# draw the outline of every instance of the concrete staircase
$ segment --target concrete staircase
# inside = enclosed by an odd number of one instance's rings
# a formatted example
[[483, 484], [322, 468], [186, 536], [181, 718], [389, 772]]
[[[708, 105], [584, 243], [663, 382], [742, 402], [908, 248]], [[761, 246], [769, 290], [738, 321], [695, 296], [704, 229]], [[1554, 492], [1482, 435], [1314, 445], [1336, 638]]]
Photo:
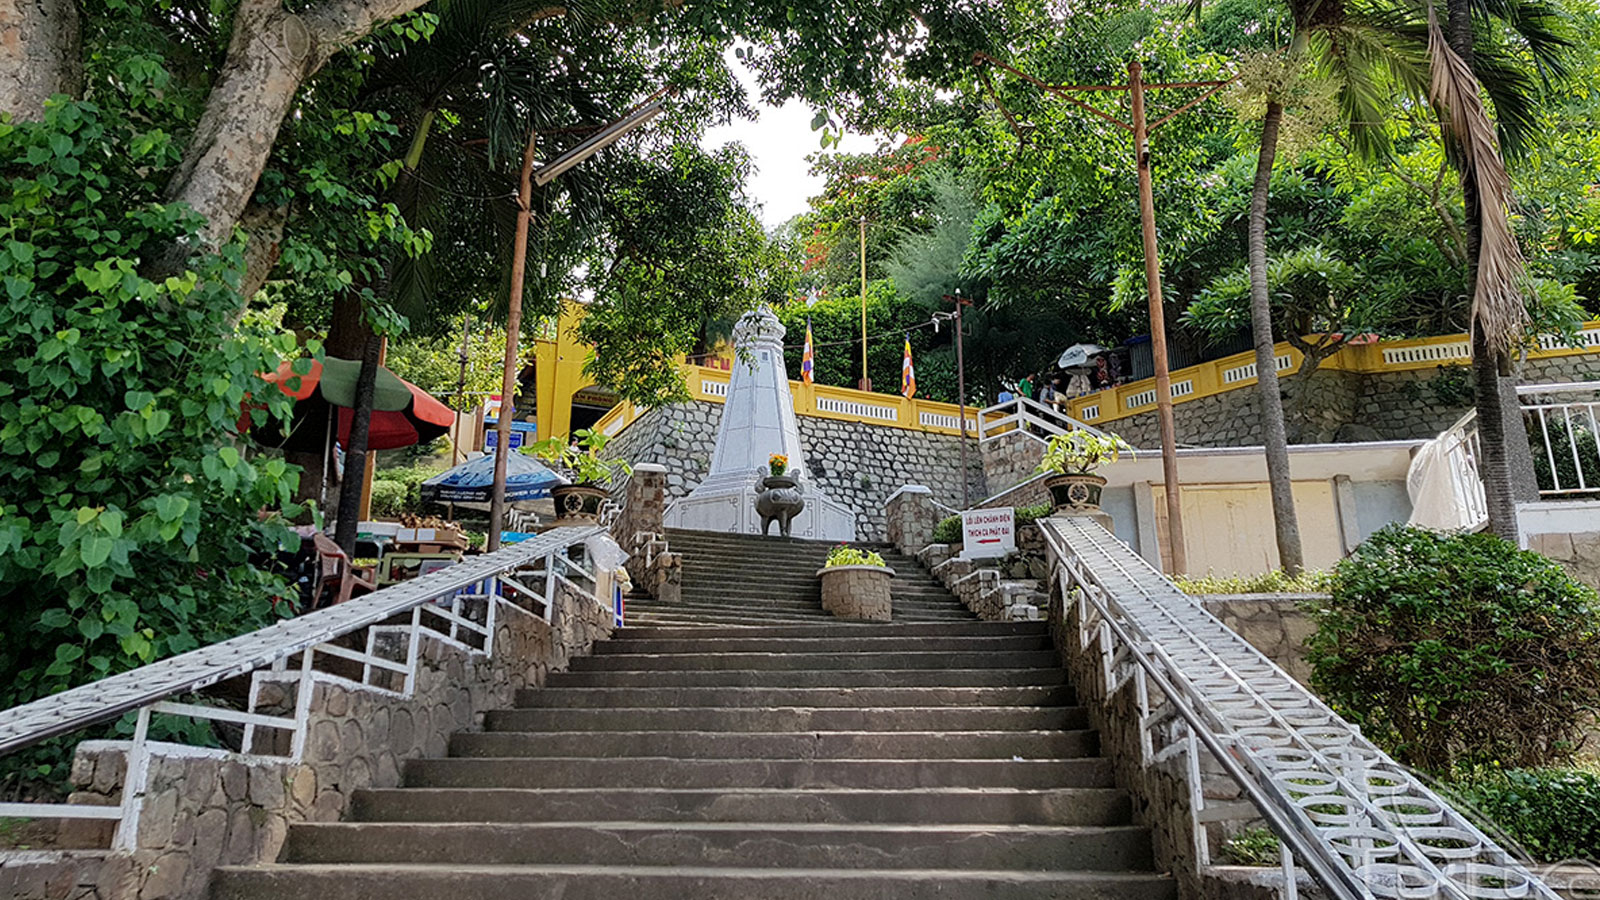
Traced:
[[[484, 731], [455, 734], [448, 758], [408, 761], [401, 788], [358, 791], [346, 822], [294, 825], [277, 865], [217, 870], [213, 900], [678, 900], [967, 900], [1174, 900], [1174, 882], [1153, 870], [1150, 835], [1137, 824], [1062, 669], [1043, 623], [980, 622], [919, 589], [918, 620], [871, 624], [831, 621], [797, 583], [788, 603], [751, 610], [779, 574], [815, 568], [825, 544], [674, 537], [674, 546], [693, 545], [695, 600], [654, 616], [681, 624], [628, 626], [538, 690], [522, 691], [514, 708], [489, 713]], [[920, 589], [923, 574], [908, 566], [900, 577]], [[731, 597], [739, 598], [740, 615], [726, 612]]]
[[[645, 625], [776, 625], [838, 622], [822, 608], [817, 572], [836, 543], [830, 542], [679, 530], [667, 531], [669, 548], [684, 555], [682, 601], [668, 605], [645, 597], [629, 597], [627, 609], [630, 623]], [[975, 620], [975, 616], [914, 558], [897, 552], [890, 544], [852, 541], [852, 546], [877, 551], [897, 573], [891, 587], [894, 621], [943, 623]]]

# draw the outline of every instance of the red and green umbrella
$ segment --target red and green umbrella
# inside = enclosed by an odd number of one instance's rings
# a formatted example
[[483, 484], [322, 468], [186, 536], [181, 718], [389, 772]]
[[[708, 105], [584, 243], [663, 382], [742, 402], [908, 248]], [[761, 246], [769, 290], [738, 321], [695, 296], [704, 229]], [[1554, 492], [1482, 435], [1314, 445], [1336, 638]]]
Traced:
[[[286, 449], [313, 451], [323, 449], [328, 421], [336, 413], [338, 441], [348, 447], [360, 361], [331, 358], [311, 361], [311, 370], [302, 376], [294, 373], [288, 360], [282, 363], [276, 371], [263, 377], [296, 401], [290, 435], [281, 444]], [[376, 379], [367, 448], [374, 450], [393, 449], [430, 441], [448, 432], [455, 420], [455, 413], [425, 392], [380, 365]]]

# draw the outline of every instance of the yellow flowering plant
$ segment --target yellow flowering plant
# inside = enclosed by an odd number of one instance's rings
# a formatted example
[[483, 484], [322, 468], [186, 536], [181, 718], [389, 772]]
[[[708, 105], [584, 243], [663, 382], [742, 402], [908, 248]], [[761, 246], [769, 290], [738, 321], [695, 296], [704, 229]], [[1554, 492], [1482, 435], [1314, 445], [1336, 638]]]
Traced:
[[783, 454], [773, 454], [769, 456], [769, 467], [771, 476], [780, 476], [784, 475], [788, 467], [788, 457]]

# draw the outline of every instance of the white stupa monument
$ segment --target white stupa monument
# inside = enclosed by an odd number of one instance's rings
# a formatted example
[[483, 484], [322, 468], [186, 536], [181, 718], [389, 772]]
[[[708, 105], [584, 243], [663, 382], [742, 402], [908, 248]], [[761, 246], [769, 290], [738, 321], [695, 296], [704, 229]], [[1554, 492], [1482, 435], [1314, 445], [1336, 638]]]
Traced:
[[771, 454], [784, 454], [789, 460], [788, 474], [797, 477], [804, 487], [805, 507], [791, 522], [792, 538], [847, 541], [855, 539], [855, 516], [851, 510], [827, 497], [806, 471], [782, 349], [785, 330], [775, 314], [765, 305], [741, 317], [734, 329], [735, 358], [710, 469], [705, 480], [684, 497], [670, 503], [664, 515], [667, 527], [733, 533], [760, 534], [762, 524], [754, 503]]

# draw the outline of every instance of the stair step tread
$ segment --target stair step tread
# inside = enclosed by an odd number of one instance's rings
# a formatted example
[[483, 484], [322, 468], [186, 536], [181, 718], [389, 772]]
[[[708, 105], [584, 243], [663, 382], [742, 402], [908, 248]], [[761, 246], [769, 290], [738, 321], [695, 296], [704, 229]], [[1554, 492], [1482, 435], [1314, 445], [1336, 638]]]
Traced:
[[665, 756], [633, 758], [633, 764], [623, 768], [602, 757], [464, 757], [407, 760], [403, 771], [406, 788], [594, 788], [597, 773], [605, 773], [608, 788], [735, 789], [831, 789], [904, 790], [928, 788], [1089, 789], [1112, 788], [1113, 776], [1110, 761], [1098, 756], [1030, 760], [994, 759], [901, 760], [834, 759], [807, 760], [755, 759], [689, 759]]

